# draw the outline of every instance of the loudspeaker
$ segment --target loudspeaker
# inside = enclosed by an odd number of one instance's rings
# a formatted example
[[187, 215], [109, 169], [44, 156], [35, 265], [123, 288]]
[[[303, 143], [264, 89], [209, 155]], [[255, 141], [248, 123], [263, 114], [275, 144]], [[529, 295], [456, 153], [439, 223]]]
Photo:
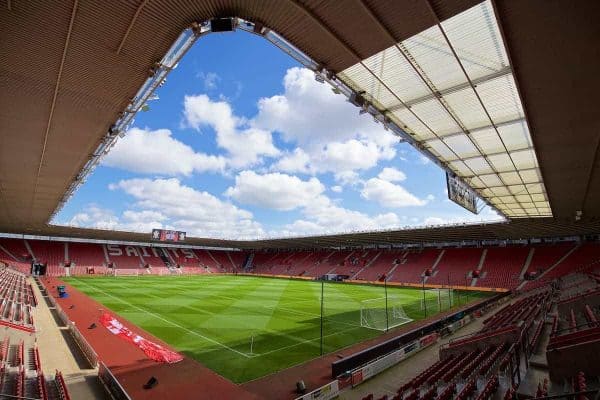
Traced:
[[90, 329], [94, 329], [96, 328], [96, 324], [94, 323], [93, 323], [87, 328]]
[[143, 388], [146, 389], [150, 389], [157, 385], [158, 384], [158, 380], [156, 377], [152, 376], [147, 382], [147, 383], [143, 385]]
[[306, 388], [305, 384], [303, 380], [301, 380], [296, 383], [296, 389], [297, 393], [302, 394], [303, 394], [306, 392]]

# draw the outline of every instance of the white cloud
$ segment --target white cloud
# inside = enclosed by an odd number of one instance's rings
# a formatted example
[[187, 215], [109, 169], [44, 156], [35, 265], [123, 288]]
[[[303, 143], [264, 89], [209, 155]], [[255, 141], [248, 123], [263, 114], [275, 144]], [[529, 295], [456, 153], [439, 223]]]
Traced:
[[76, 214], [69, 220], [67, 221], [65, 225], [77, 227], [87, 227], [99, 229], [113, 230], [117, 228], [119, 224], [119, 221], [112, 211], [102, 208], [95, 204], [91, 204], [86, 207], [84, 211]]
[[127, 133], [125, 137], [117, 141], [115, 146], [103, 160], [104, 165], [115, 167], [138, 173], [169, 175], [190, 175], [194, 172], [221, 171], [225, 168], [225, 161], [223, 157], [196, 152], [189, 146], [172, 137], [171, 131], [167, 129], [152, 130], [136, 128], [132, 128]]
[[343, 190], [342, 186], [336, 185], [334, 186], [332, 186], [331, 189], [332, 191], [337, 193], [341, 193]]
[[388, 160], [393, 159], [395, 152], [393, 148], [382, 147], [373, 142], [368, 141], [364, 139], [351, 139], [344, 142], [333, 142], [329, 143], [318, 153], [313, 156], [315, 164], [319, 170], [326, 171], [348, 171], [360, 169], [368, 169], [377, 165], [380, 160]]
[[225, 194], [242, 203], [279, 210], [299, 210], [303, 217], [269, 233], [276, 235], [286, 235], [313, 234], [319, 232], [339, 232], [368, 229], [379, 229], [399, 226], [400, 219], [395, 213], [388, 213], [371, 216], [361, 212], [347, 209], [337, 204], [324, 194], [325, 188], [319, 180], [313, 177], [307, 180], [302, 180], [295, 176], [278, 173], [272, 173], [260, 175], [252, 171], [242, 171], [236, 178], [235, 186], [228, 188]]
[[362, 190], [361, 191], [361, 197], [367, 200], [375, 201], [384, 207], [397, 208], [411, 206], [424, 206], [428, 201], [420, 199], [406, 190], [404, 187], [379, 178], [371, 178], [365, 182]]
[[248, 127], [245, 120], [234, 115], [230, 105], [225, 101], [213, 101], [207, 96], [202, 94], [194, 96], [185, 96], [184, 103], [184, 114], [187, 124], [191, 127], [198, 130], [204, 126], [209, 126], [215, 130], [218, 146], [224, 149], [229, 153], [228, 164], [235, 168], [240, 168], [261, 163], [264, 157], [275, 157], [281, 153], [274, 145], [269, 131], [255, 127]]
[[318, 173], [331, 171], [335, 173], [344, 171], [366, 169], [373, 167], [381, 160], [391, 160], [396, 154], [394, 147], [398, 141], [395, 136], [366, 116], [360, 116], [356, 107], [347, 102], [343, 96], [333, 94], [329, 86], [316, 82], [311, 71], [300, 68], [292, 68], [287, 71], [284, 81], [284, 94], [261, 99], [258, 105], [260, 113], [250, 122], [256, 127], [281, 134], [285, 141], [297, 144], [299, 148], [290, 155], [285, 156], [274, 168], [285, 172]]
[[360, 116], [356, 107], [347, 102], [344, 96], [333, 94], [329, 85], [319, 83], [315, 81], [313, 72], [307, 69], [294, 67], [288, 70], [284, 78], [284, 93], [280, 95], [259, 99], [259, 113], [253, 122], [258, 126], [268, 130], [281, 132], [285, 140], [302, 144], [319, 142], [325, 144], [332, 142], [343, 142], [361, 135], [381, 145], [389, 145], [398, 141], [390, 132], [384, 130], [381, 125], [374, 123], [372, 119], [366, 116]]
[[243, 171], [235, 178], [235, 186], [227, 188], [226, 195], [244, 204], [249, 204], [261, 207], [279, 210], [292, 210], [301, 207], [307, 206], [315, 197], [320, 195], [326, 189], [317, 178], [312, 178], [306, 181], [304, 181], [295, 176], [279, 173], [275, 173], [260, 175], [252, 171]]
[[279, 159], [277, 163], [272, 166], [273, 169], [278, 171], [294, 173], [294, 172], [305, 173], [310, 173], [312, 172], [310, 156], [301, 149], [297, 147], [292, 153], [288, 153]]
[[443, 225], [467, 223], [502, 221], [504, 219], [492, 209], [486, 205], [479, 214], [473, 214], [469, 212], [455, 213], [444, 213], [430, 216], [424, 219], [420, 225]]
[[[285, 231], [300, 234], [325, 233], [332, 233], [362, 230], [369, 230], [393, 228], [399, 225], [400, 219], [396, 214], [392, 213], [379, 214], [371, 216], [361, 212], [347, 209], [336, 204], [325, 196], [321, 195], [313, 201], [309, 207], [305, 207], [303, 211], [305, 218], [298, 220], [291, 224], [285, 226]], [[298, 229], [303, 228], [310, 228], [303, 231]], [[320, 229], [316, 229], [317, 225]]]
[[378, 178], [390, 182], [400, 182], [406, 180], [406, 174], [403, 172], [395, 168], [390, 167], [386, 167], [379, 173]]
[[390, 147], [382, 147], [365, 139], [350, 139], [344, 142], [332, 142], [325, 144], [320, 147], [313, 146], [308, 149], [308, 153], [303, 149], [298, 147], [292, 153], [288, 153], [272, 166], [274, 170], [293, 173], [295, 172], [309, 174], [316, 174], [328, 172], [337, 173], [358, 170], [365, 170], [374, 167], [382, 160], [390, 160], [394, 158], [395, 154], [395, 150]]
[[136, 179], [122, 180], [108, 187], [112, 190], [120, 190], [136, 199], [135, 210], [124, 211], [122, 218], [115, 224], [121, 229], [148, 232], [150, 227], [164, 227], [184, 230], [192, 235], [200, 237], [249, 238], [265, 235], [261, 225], [253, 220], [252, 213], [227, 202], [223, 201], [208, 193], [184, 185], [176, 178], [169, 179]]
[[334, 174], [334, 178], [336, 182], [337, 182], [343, 186], [354, 186], [358, 185], [362, 183], [359, 174], [353, 171], [342, 171]]

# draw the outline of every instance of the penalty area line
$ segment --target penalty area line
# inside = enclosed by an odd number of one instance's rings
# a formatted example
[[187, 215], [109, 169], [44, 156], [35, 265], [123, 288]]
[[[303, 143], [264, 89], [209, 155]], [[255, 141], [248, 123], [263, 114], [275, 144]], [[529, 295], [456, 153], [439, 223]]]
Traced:
[[154, 316], [154, 317], [170, 324], [196, 336], [203, 338], [207, 341], [217, 345], [235, 353], [244, 357], [248, 358], [252, 358], [253, 356], [239, 351], [232, 348], [228, 346], [213, 339], [191, 330], [183, 326], [178, 324], [150, 311], [137, 306], [126, 301], [118, 297], [112, 295], [97, 287], [93, 285], [88, 284], [76, 278], [72, 277], [75, 280], [116, 300], [119, 301], [147, 314]]

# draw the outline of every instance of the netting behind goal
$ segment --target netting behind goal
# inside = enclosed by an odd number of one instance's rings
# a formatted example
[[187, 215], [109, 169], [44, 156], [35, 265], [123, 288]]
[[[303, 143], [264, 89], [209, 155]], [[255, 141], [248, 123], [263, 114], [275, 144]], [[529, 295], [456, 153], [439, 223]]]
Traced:
[[452, 289], [430, 289], [425, 291], [425, 298], [421, 300], [421, 309], [423, 312], [426, 308], [428, 314], [439, 312], [450, 309], [454, 304], [454, 294]]
[[360, 319], [361, 327], [365, 327], [382, 331], [396, 327], [412, 321], [412, 319], [408, 317], [400, 301], [397, 297], [387, 297], [387, 309], [386, 306], [386, 297], [372, 299], [361, 301]]
[[113, 270], [113, 274], [116, 278], [116, 276], [138, 276], [139, 274], [139, 270], [137, 269], [115, 269]]

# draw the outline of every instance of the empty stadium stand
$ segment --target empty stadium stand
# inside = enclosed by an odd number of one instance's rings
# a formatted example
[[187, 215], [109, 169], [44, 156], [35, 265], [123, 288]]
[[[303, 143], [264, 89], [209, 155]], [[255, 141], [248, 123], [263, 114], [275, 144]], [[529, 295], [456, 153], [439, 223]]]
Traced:
[[[555, 279], [578, 270], [591, 268], [600, 261], [600, 244], [596, 242], [561, 242], [553, 244], [471, 248], [378, 249], [356, 250], [273, 251], [267, 252], [227, 251], [154, 246], [139, 246], [112, 244], [68, 242], [26, 239], [0, 238], [0, 261], [24, 273], [30, 273], [32, 260], [47, 265], [46, 273], [50, 276], [108, 273], [114, 269], [137, 269], [148, 274], [164, 274], [169, 272], [186, 273], [250, 273], [318, 278], [326, 274], [338, 274], [357, 281], [385, 281], [397, 284], [424, 284], [431, 287], [450, 285], [519, 290], [529, 290], [546, 285]], [[70, 267], [68, 273], [64, 267]]]
[[96, 267], [105, 265], [109, 263], [104, 246], [96, 244], [71, 242], [65, 243], [67, 248], [68, 256], [67, 261], [75, 265], [85, 267]]
[[441, 259], [433, 269], [433, 274], [427, 279], [426, 283], [431, 284], [441, 284], [462, 285], [469, 286], [473, 280], [469, 273], [477, 268], [481, 260], [483, 252], [482, 248], [460, 248], [456, 249], [446, 249], [443, 254]]
[[518, 286], [520, 282], [520, 273], [524, 266], [530, 251], [529, 247], [502, 247], [498, 248], [487, 248], [480, 274], [474, 286], [491, 287], [514, 288]]
[[64, 378], [60, 371], [56, 371], [53, 377], [46, 377], [43, 372], [38, 347], [26, 345], [22, 339], [15, 343], [11, 343], [10, 336], [5, 336], [1, 343], [0, 354], [0, 395], [12, 396], [16, 398], [33, 398], [43, 400], [69, 400], [70, 398]]
[[56, 266], [56, 267], [64, 265], [65, 261], [65, 243], [51, 241], [31, 240], [25, 240], [26, 246], [28, 246], [36, 261], [49, 266]]
[[[456, 339], [441, 347], [439, 360], [428, 366], [406, 383], [400, 386], [393, 397], [387, 396], [383, 397], [392, 400], [442, 400], [461, 400], [472, 399], [485, 400], [491, 398], [511, 399], [514, 394], [514, 387], [517, 383], [514, 371], [519, 370], [521, 363], [521, 357], [526, 357], [533, 344], [527, 340], [529, 333], [538, 328], [536, 322], [544, 321], [552, 296], [548, 289], [523, 298], [504, 307], [498, 312], [484, 321], [484, 327], [474, 334]], [[363, 398], [374, 399], [373, 393]]]
[[2, 325], [28, 332], [35, 332], [32, 308], [37, 305], [37, 301], [30, 285], [23, 274], [19, 273], [8, 268], [0, 270], [0, 325]]
[[421, 250], [411, 250], [403, 253], [403, 255], [399, 263], [396, 268], [390, 276], [388, 280], [394, 282], [406, 282], [417, 283], [421, 282], [424, 274], [428, 269], [432, 269], [436, 261], [440, 257], [441, 250], [435, 249], [423, 249]]

